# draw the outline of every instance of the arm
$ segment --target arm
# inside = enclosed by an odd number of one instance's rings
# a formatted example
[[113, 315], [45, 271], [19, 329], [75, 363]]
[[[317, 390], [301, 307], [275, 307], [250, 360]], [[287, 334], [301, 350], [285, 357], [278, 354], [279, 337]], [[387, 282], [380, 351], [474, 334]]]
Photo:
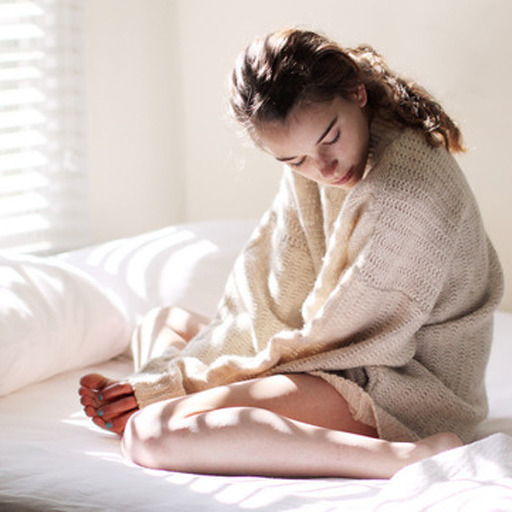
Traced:
[[[257, 375], [273, 364], [266, 356], [269, 339], [277, 332], [300, 329], [303, 323], [301, 312], [301, 307], [314, 281], [314, 272], [309, 251], [294, 203], [294, 198], [287, 178], [285, 178], [271, 210], [265, 216], [237, 261], [227, 283], [226, 289], [214, 320], [179, 354], [166, 354], [151, 361], [130, 379], [141, 407], [160, 399], [178, 396]], [[287, 275], [298, 275], [300, 279], [288, 279]]]

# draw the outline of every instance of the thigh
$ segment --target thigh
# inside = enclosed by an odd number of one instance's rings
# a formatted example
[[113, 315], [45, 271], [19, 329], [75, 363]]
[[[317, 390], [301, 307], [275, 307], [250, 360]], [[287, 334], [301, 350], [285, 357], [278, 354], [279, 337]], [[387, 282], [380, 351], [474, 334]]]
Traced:
[[230, 407], [251, 407], [264, 409], [295, 420], [321, 427], [377, 437], [375, 429], [354, 419], [344, 398], [329, 384], [319, 377], [303, 374], [289, 374], [260, 378], [215, 388], [184, 397], [160, 403], [155, 407], [162, 416], [161, 421], [176, 421], [193, 415]]

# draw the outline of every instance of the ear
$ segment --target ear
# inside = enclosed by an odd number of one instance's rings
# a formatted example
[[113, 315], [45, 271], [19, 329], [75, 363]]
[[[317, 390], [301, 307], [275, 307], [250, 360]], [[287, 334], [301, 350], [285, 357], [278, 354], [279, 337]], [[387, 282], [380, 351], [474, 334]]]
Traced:
[[367, 93], [365, 85], [361, 83], [362, 84], [359, 84], [355, 92], [354, 93], [354, 98], [358, 106], [362, 108], [366, 106], [368, 98], [367, 97]]

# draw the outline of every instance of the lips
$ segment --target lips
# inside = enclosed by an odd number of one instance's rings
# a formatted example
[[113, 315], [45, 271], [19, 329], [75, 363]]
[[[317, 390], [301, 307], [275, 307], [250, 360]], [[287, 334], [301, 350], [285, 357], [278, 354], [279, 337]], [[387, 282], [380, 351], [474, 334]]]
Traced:
[[344, 185], [345, 184], [349, 182], [353, 176], [355, 172], [355, 166], [352, 166], [349, 170], [344, 176], [337, 180], [331, 183], [331, 185], [336, 186]]

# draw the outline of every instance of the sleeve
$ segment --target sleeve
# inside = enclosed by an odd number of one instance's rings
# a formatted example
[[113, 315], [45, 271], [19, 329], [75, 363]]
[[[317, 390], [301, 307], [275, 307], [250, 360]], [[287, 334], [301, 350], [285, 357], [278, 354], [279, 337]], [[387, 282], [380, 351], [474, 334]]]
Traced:
[[308, 246], [297, 210], [292, 178], [285, 172], [278, 193], [271, 208], [264, 217], [236, 262], [229, 278], [215, 317], [210, 325], [190, 342], [184, 350], [179, 353], [172, 351], [150, 361], [129, 379], [140, 407], [156, 401], [186, 394], [258, 375], [275, 365], [280, 357], [275, 347], [270, 347], [269, 342], [274, 334], [280, 332], [293, 332], [302, 328], [303, 323], [301, 307], [315, 280], [314, 270]]
[[302, 309], [305, 322], [300, 332], [295, 334], [311, 353], [305, 350], [301, 357], [277, 366], [272, 372], [326, 370], [341, 370], [375, 365], [397, 367], [407, 364], [416, 352], [415, 334], [428, 319], [443, 281], [451, 251], [449, 244], [443, 251], [433, 242], [439, 231], [408, 221], [371, 193], [353, 196], [340, 214], [343, 219], [331, 237], [324, 259], [324, 264]]

